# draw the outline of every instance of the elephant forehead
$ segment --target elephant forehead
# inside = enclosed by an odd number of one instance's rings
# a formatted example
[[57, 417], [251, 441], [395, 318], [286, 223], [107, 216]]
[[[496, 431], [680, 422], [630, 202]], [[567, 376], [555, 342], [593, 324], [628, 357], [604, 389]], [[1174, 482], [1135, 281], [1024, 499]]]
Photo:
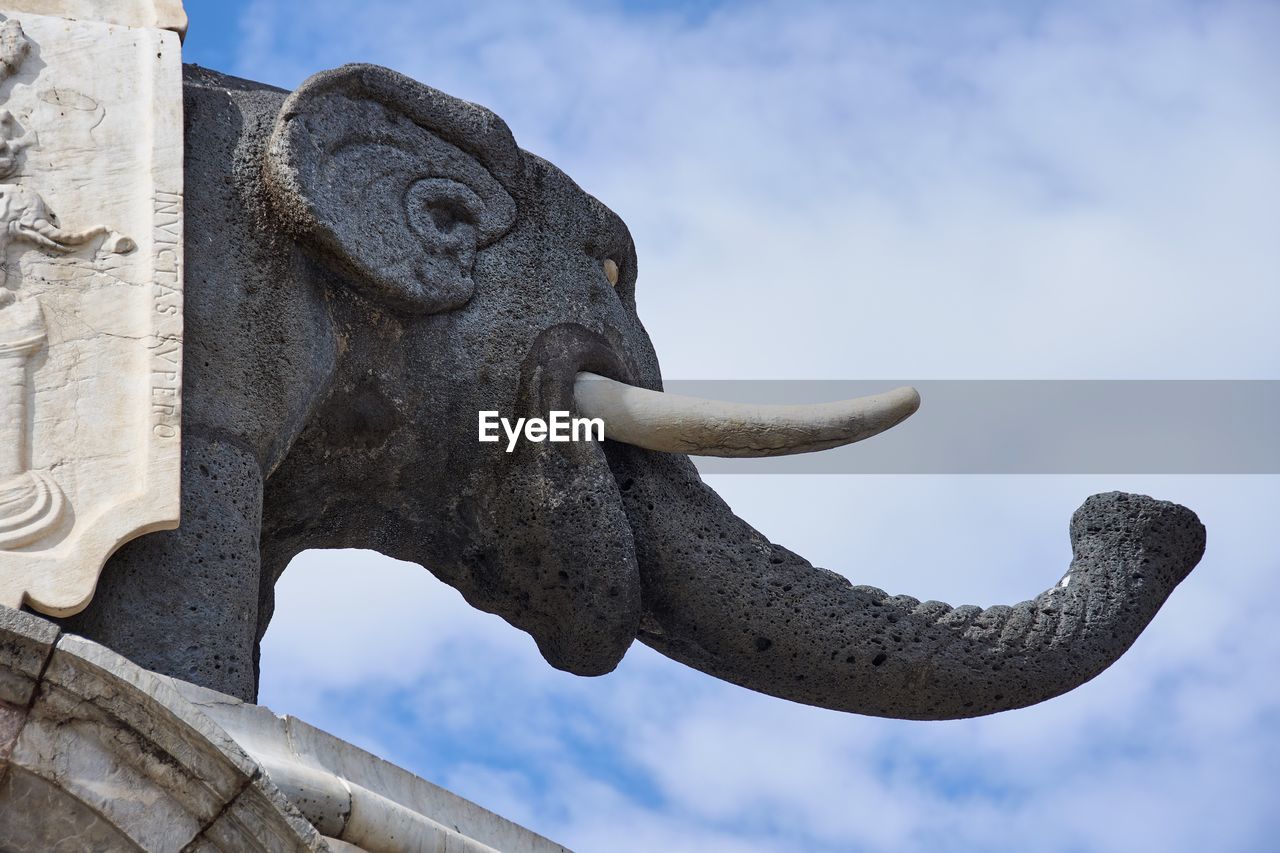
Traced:
[[585, 190], [565, 172], [555, 165], [535, 154], [522, 151], [525, 161], [526, 187], [520, 198], [521, 207], [535, 208], [540, 214], [540, 220], [567, 233], [593, 235], [601, 239], [612, 237], [616, 243], [630, 243], [629, 229], [622, 218], [605, 204]]

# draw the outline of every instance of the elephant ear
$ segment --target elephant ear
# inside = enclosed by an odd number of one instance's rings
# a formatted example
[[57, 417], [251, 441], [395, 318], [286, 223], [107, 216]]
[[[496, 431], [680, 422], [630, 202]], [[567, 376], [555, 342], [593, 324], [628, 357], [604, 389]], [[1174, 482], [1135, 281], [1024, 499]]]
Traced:
[[516, 186], [522, 172], [521, 154], [506, 124], [489, 110], [447, 95], [381, 66], [351, 65], [312, 76], [285, 101], [277, 120], [264, 167], [268, 194], [286, 229], [371, 296], [400, 311], [431, 314], [464, 306], [473, 293], [472, 271], [477, 251], [499, 239], [514, 223], [517, 208], [507, 188]]

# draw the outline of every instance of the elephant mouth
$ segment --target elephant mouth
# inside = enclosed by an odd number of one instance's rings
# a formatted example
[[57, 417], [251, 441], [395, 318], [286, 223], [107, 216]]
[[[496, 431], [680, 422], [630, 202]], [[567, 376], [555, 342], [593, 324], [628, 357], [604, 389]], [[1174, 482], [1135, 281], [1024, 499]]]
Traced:
[[603, 336], [578, 324], [562, 324], [545, 329], [534, 341], [522, 365], [517, 396], [516, 407], [518, 415], [545, 417], [552, 411], [572, 411], [578, 409], [575, 400], [575, 381], [580, 374], [598, 375], [629, 387], [637, 384], [636, 373], [619, 354], [616, 348]]

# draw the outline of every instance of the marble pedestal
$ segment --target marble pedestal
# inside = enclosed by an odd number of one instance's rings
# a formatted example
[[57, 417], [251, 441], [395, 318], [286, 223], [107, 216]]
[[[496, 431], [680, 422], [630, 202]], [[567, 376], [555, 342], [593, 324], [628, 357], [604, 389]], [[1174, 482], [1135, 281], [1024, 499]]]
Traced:
[[373, 853], [483, 853], [496, 850], [514, 853], [566, 853], [563, 847], [297, 719], [143, 669], [107, 649], [75, 635], [62, 634], [54, 624], [27, 613], [0, 607], [0, 849], [11, 851], [200, 851], [369, 851]]

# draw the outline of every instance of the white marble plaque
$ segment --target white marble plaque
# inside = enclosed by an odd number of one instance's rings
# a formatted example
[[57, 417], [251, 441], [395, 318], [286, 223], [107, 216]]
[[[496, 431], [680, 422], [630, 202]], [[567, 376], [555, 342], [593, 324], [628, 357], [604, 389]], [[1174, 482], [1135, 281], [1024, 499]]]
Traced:
[[177, 527], [179, 518], [182, 322], [182, 96], [179, 34], [186, 21], [178, 0], [0, 0], [0, 394], [0, 605], [28, 604], [46, 614], [67, 615], [82, 609], [92, 596], [103, 563], [121, 544], [143, 533]]

